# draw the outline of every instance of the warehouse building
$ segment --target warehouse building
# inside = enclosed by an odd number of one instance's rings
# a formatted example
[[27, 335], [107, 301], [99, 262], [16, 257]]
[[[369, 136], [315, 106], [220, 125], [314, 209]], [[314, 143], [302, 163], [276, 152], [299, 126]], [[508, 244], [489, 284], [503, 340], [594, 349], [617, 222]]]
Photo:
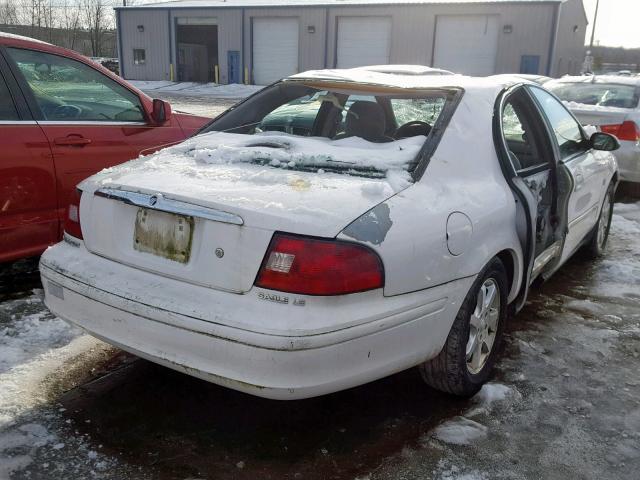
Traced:
[[377, 64], [417, 64], [433, 66], [471, 75], [520, 72], [554, 76], [578, 73], [582, 65], [587, 18], [581, 0], [356, 0], [179, 0], [171, 2], [116, 8], [119, 55], [122, 75], [125, 79], [268, 84], [278, 79], [300, 71], [325, 68], [344, 68]]

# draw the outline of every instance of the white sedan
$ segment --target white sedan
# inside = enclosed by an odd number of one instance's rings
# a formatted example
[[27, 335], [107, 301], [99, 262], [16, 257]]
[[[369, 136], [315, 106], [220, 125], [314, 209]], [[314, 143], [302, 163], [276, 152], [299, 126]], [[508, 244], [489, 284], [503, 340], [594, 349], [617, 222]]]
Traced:
[[580, 246], [597, 257], [606, 245], [618, 172], [612, 153], [619, 145], [615, 137], [601, 131], [588, 138], [578, 122], [556, 97], [535, 84], [516, 79], [482, 79], [453, 75], [404, 75], [356, 69], [304, 72], [275, 83], [215, 119], [198, 135], [185, 142], [100, 173], [81, 183], [69, 207], [64, 240], [43, 254], [40, 266], [47, 306], [60, 317], [95, 336], [146, 359], [230, 388], [273, 399], [295, 399], [321, 395], [359, 385], [418, 365], [426, 382], [439, 390], [462, 396], [473, 395], [490, 376], [508, 313], [521, 309], [533, 279], [550, 277]]

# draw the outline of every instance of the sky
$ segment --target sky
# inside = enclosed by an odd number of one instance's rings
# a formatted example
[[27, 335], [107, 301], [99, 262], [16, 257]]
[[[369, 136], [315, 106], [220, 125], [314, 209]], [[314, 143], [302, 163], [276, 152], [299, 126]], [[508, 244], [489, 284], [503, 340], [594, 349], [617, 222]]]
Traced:
[[[640, 0], [600, 0], [600, 3], [594, 43], [607, 46], [622, 46], [628, 48], [636, 48], [640, 47]], [[583, 0], [589, 21], [589, 25], [587, 29], [586, 44], [590, 42], [591, 30], [593, 26], [593, 18], [596, 4], [596, 0]]]

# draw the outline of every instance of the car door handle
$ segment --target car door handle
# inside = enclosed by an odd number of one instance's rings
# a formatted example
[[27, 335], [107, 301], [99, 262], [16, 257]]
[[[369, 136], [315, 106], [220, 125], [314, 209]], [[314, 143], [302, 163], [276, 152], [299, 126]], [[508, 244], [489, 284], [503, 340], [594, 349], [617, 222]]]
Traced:
[[575, 176], [575, 184], [576, 182], [575, 189], [576, 191], [582, 188], [582, 187], [584, 183], [584, 177], [582, 173], [578, 172]]
[[91, 139], [86, 138], [79, 135], [70, 135], [66, 137], [59, 137], [54, 139], [54, 144], [61, 146], [84, 146], [91, 143]]

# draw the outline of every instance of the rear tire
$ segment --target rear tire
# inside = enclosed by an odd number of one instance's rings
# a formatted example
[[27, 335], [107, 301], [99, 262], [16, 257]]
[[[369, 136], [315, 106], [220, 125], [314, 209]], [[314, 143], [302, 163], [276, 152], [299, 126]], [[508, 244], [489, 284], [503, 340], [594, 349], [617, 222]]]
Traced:
[[458, 396], [468, 397], [477, 393], [489, 377], [502, 341], [504, 326], [506, 322], [508, 306], [507, 301], [508, 284], [505, 267], [499, 259], [494, 258], [478, 276], [467, 295], [457, 315], [442, 351], [438, 356], [420, 365], [419, 369], [425, 382], [435, 389]]
[[600, 210], [600, 214], [597, 222], [590, 234], [590, 238], [584, 249], [586, 256], [591, 259], [595, 259], [603, 255], [608, 239], [613, 211], [614, 197], [614, 184], [612, 181], [608, 188]]

